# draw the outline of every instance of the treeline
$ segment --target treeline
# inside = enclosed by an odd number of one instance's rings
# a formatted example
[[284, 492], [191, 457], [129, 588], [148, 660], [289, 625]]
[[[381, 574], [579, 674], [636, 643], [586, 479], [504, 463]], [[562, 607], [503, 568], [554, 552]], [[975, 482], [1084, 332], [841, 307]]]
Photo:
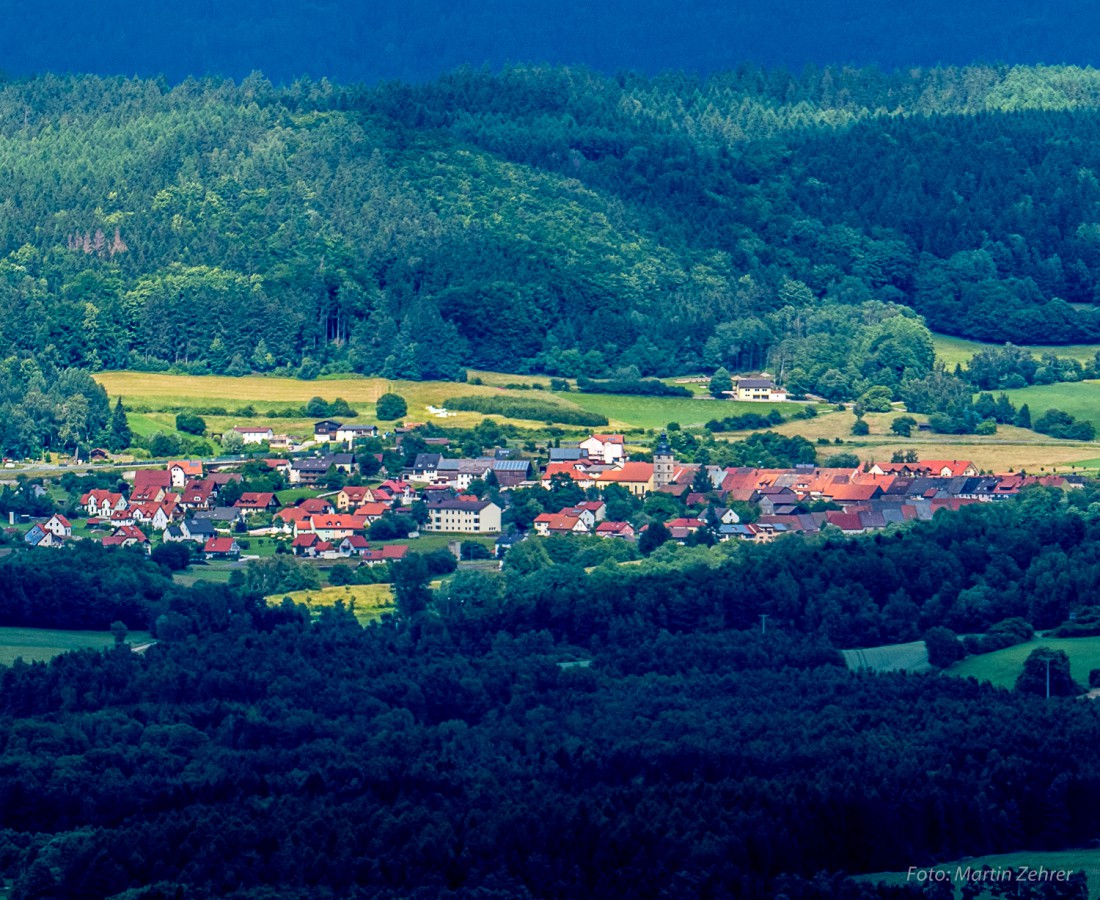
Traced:
[[[1092, 224], [1100, 220], [1100, 148], [1095, 73], [1070, 68], [933, 70], [891, 75], [855, 68], [790, 74], [749, 69], [705, 79], [682, 76], [605, 78], [580, 70], [513, 68], [497, 75], [467, 69], [430, 84], [347, 87], [305, 81], [277, 89], [257, 75], [240, 83], [195, 80], [171, 89], [158, 81], [49, 77], [0, 85], [0, 163], [7, 195], [27, 198], [0, 216], [0, 354], [52, 354], [57, 365], [224, 373], [271, 372], [304, 376], [354, 371], [400, 378], [461, 378], [465, 365], [605, 380], [631, 370], [648, 377], [683, 371], [774, 371], [796, 392], [852, 400], [872, 386], [927, 376], [932, 361], [927, 329], [902, 308], [916, 309], [937, 329], [989, 340], [1040, 343], [1099, 339], [1100, 320], [1091, 305], [1100, 276]], [[894, 171], [899, 177], [865, 179], [866, 171]]]

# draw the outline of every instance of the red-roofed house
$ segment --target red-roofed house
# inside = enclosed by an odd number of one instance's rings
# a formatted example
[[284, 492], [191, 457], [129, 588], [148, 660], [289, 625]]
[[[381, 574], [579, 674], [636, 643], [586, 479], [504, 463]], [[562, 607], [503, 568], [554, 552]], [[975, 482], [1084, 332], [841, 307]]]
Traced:
[[365, 565], [371, 566], [403, 559], [409, 551], [408, 545], [400, 545], [389, 544], [379, 547], [369, 548], [361, 554]]
[[595, 532], [598, 537], [605, 538], [618, 538], [630, 540], [635, 537], [635, 530], [628, 522], [603, 521], [598, 524]]
[[171, 523], [171, 518], [165, 508], [160, 504], [153, 503], [151, 504], [139, 504], [132, 507], [127, 511], [131, 513], [134, 525], [149, 527], [157, 531], [164, 531]]
[[208, 539], [204, 547], [204, 555], [207, 560], [216, 559], [238, 559], [240, 555], [240, 547], [232, 537], [216, 537]]
[[[139, 494], [145, 496], [145, 492], [151, 490], [155, 493], [158, 488], [166, 491], [172, 488], [171, 474], [167, 470], [139, 469], [134, 474], [134, 485], [130, 495]], [[153, 503], [162, 498], [154, 496]]]
[[354, 515], [361, 516], [366, 520], [368, 524], [377, 520], [390, 511], [390, 505], [384, 502], [367, 502], [357, 507], [354, 512]]
[[623, 434], [593, 434], [592, 436], [579, 444], [579, 448], [587, 452], [589, 459], [598, 460], [607, 464], [612, 464], [626, 460]]
[[275, 494], [270, 492], [243, 492], [233, 507], [239, 509], [246, 515], [262, 512], [275, 512], [282, 505]]
[[295, 508], [299, 510], [307, 512], [312, 515], [321, 514], [331, 514], [335, 512], [333, 505], [327, 500], [317, 497], [309, 497], [301, 500], [296, 504]]
[[699, 530], [703, 525], [702, 519], [694, 518], [675, 518], [665, 523], [673, 540], [684, 540]]
[[41, 522], [37, 523], [43, 532], [49, 533], [56, 538], [61, 539], [72, 536], [72, 527], [70, 522], [63, 516], [59, 514], [54, 514], [48, 519]]
[[361, 485], [357, 486], [346, 486], [337, 493], [335, 499], [335, 508], [342, 511], [357, 507], [369, 502], [374, 502], [375, 498], [370, 487]]
[[149, 540], [139, 527], [131, 525], [123, 525], [118, 528], [109, 536], [102, 538], [103, 546], [120, 546], [124, 547], [137, 545], [145, 547], [147, 552], [149, 548]]
[[291, 548], [294, 555], [299, 556], [316, 556], [316, 546], [321, 542], [319, 537], [315, 534], [311, 532], [298, 534], [291, 543]]
[[619, 468], [602, 471], [597, 477], [597, 482], [600, 486], [610, 483], [618, 484], [627, 489], [633, 495], [643, 497], [654, 489], [654, 467], [652, 463], [638, 462], [626, 462]]
[[563, 512], [561, 513], [542, 513], [534, 519], [535, 532], [543, 537], [552, 534], [587, 534], [591, 529], [577, 516]]
[[114, 512], [126, 509], [128, 502], [122, 494], [101, 490], [92, 490], [81, 496], [81, 502], [90, 517], [109, 518]]
[[[338, 542], [354, 533], [363, 531], [366, 526], [366, 519], [360, 516], [350, 515], [339, 516], [335, 515], [315, 515], [308, 520], [308, 526], [321, 540]], [[306, 523], [299, 523], [297, 528], [301, 531]]]
[[254, 444], [259, 444], [272, 441], [274, 435], [273, 431], [270, 427], [252, 426], [234, 426], [232, 430], [236, 433], [240, 435], [245, 445]]
[[218, 484], [212, 479], [195, 479], [189, 481], [182, 490], [180, 496], [180, 503], [186, 509], [208, 509], [212, 507], [218, 492]]
[[179, 460], [168, 462], [166, 467], [171, 479], [171, 486], [175, 488], [183, 488], [187, 483], [189, 479], [201, 479], [203, 475], [203, 464], [201, 460]]

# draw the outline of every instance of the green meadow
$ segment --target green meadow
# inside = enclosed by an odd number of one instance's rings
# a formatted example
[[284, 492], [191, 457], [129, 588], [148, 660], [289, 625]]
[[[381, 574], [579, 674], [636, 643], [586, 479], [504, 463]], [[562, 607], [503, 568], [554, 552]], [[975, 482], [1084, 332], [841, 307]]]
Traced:
[[[945, 363], [950, 370], [957, 364], [966, 364], [978, 351], [1002, 345], [981, 342], [940, 334], [933, 334], [933, 342], [937, 358]], [[1076, 344], [1072, 345], [1050, 346], [1031, 345], [1023, 347], [1037, 357], [1047, 353], [1053, 353], [1057, 356], [1076, 359], [1083, 363], [1092, 360], [1096, 352], [1100, 351], [1100, 344]]]
[[[109, 632], [85, 631], [8, 627], [0, 627], [0, 665], [8, 666], [21, 657], [26, 662], [46, 662], [67, 651], [81, 649], [104, 649], [114, 644], [114, 636]], [[148, 642], [151, 636], [146, 631], [130, 631], [127, 636], [127, 644], [135, 646]]]
[[1049, 638], [1037, 637], [1028, 642], [989, 653], [970, 656], [956, 663], [946, 670], [946, 674], [961, 677], [972, 677], [1003, 687], [1012, 688], [1023, 669], [1026, 659], [1033, 650], [1044, 647], [1065, 651], [1070, 660], [1071, 674], [1075, 681], [1085, 687], [1088, 683], [1089, 670], [1100, 667], [1100, 637], [1064, 638]]

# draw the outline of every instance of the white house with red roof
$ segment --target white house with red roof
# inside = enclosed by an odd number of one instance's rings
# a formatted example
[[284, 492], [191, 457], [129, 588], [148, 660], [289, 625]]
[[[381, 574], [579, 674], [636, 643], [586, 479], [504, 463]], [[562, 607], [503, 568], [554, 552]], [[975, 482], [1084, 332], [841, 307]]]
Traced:
[[245, 445], [255, 444], [270, 443], [274, 436], [274, 432], [270, 427], [254, 426], [234, 426], [232, 431], [240, 435]]
[[215, 537], [207, 540], [203, 550], [206, 560], [217, 559], [236, 559], [240, 557], [240, 547], [233, 537]]
[[72, 526], [67, 518], [59, 514], [54, 514], [48, 519], [40, 523], [43, 529], [60, 538], [72, 537]]
[[128, 501], [122, 494], [103, 490], [92, 490], [82, 495], [81, 503], [85, 508], [89, 517], [98, 518], [110, 518], [114, 512], [126, 509]]
[[613, 464], [624, 461], [626, 458], [623, 434], [593, 434], [592, 436], [579, 444], [579, 448], [587, 452], [589, 459], [598, 460], [607, 464]]
[[246, 516], [260, 512], [274, 512], [278, 510], [281, 504], [275, 494], [270, 492], [243, 492], [233, 507], [241, 510]]
[[558, 513], [542, 513], [534, 519], [535, 532], [541, 536], [547, 536], [553, 534], [586, 534], [590, 533], [590, 528], [579, 516], [570, 514], [573, 510], [565, 510]]
[[617, 538], [631, 540], [635, 537], [635, 529], [628, 522], [610, 521], [602, 521], [596, 527], [595, 532], [598, 537], [605, 538]]
[[203, 464], [201, 460], [176, 460], [167, 463], [166, 469], [170, 476], [172, 488], [184, 488], [190, 479], [201, 479], [203, 475]]

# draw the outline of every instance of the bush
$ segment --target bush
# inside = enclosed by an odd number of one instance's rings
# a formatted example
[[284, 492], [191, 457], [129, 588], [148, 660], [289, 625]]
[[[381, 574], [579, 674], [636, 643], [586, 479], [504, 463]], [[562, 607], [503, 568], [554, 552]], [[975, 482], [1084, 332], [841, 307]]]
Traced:
[[205, 420], [200, 416], [189, 412], [182, 412], [176, 415], [175, 420], [176, 429], [183, 432], [195, 435], [201, 435], [205, 433], [206, 426]]
[[869, 434], [869, 426], [867, 422], [861, 418], [858, 418], [852, 426], [851, 432], [853, 435], [860, 436], [864, 436]]
[[1095, 438], [1095, 428], [1091, 423], [1078, 421], [1071, 415], [1063, 411], [1053, 408], [1048, 410], [1038, 419], [1034, 421], [1033, 429], [1037, 432], [1059, 439], [1090, 441]]
[[379, 420], [388, 421], [404, 417], [407, 413], [407, 404], [404, 398], [399, 395], [391, 393], [387, 393], [378, 398], [376, 405], [376, 415]]
[[927, 631], [924, 638], [928, 654], [930, 664], [939, 668], [946, 668], [959, 659], [966, 653], [955, 632], [944, 627], [936, 626]]

